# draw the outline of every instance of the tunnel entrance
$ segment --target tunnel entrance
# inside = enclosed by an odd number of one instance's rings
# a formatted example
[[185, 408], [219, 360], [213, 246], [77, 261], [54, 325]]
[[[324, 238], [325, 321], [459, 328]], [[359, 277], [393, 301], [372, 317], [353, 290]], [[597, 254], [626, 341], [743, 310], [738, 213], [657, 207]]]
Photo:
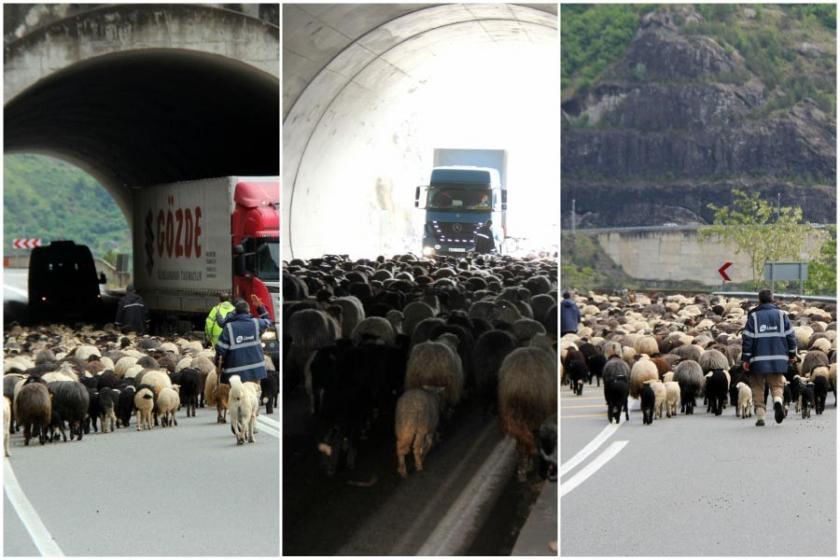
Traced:
[[92, 174], [110, 191], [125, 214], [129, 216], [130, 188], [167, 182], [232, 175], [275, 175], [279, 173], [279, 83], [276, 78], [248, 65], [220, 56], [181, 50], [151, 49], [106, 55], [81, 62], [49, 76], [24, 91], [5, 105], [5, 153], [34, 152], [52, 155], [73, 163]]
[[[493, 8], [470, 5], [470, 15], [462, 16], [463, 6], [435, 7], [420, 10], [371, 30], [333, 59], [286, 110], [284, 137], [285, 256], [307, 258], [326, 253], [347, 253], [357, 257], [422, 250], [423, 214], [413, 208], [415, 186], [429, 184], [435, 148], [464, 149], [502, 149], [507, 153], [508, 235], [529, 239], [536, 246], [552, 245], [559, 236], [559, 59], [555, 16], [526, 7], [498, 5]], [[284, 37], [284, 50], [300, 49], [300, 45], [288, 45]], [[383, 37], [397, 36], [386, 46]], [[359, 53], [367, 48], [367, 62]]]

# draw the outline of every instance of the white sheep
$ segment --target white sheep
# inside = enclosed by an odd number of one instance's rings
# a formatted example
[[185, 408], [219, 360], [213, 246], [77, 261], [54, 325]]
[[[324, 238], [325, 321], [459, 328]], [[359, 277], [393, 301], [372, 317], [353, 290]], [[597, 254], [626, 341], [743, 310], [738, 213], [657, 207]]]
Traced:
[[253, 444], [258, 404], [258, 397], [253, 383], [243, 383], [238, 375], [232, 375], [230, 380], [229, 409], [232, 429], [236, 438], [237, 445], [243, 444], [246, 439]]
[[666, 406], [667, 398], [667, 390], [665, 386], [662, 382], [657, 380], [653, 381], [645, 381], [645, 383], [649, 383], [654, 393], [655, 398], [654, 409], [657, 418], [662, 418]]
[[[676, 381], [668, 380], [663, 383], [666, 390], [666, 411], [667, 417], [676, 416], [678, 407], [679, 407], [681, 396], [680, 386]], [[673, 378], [673, 372], [667, 372], [666, 377], [669, 375]]]
[[752, 406], [753, 408], [752, 392], [751, 388], [744, 382], [740, 382], [735, 386], [738, 390], [738, 405], [736, 409], [736, 416], [739, 416], [743, 418], [748, 418], [752, 416]]
[[156, 404], [158, 412], [161, 417], [161, 426], [166, 427], [173, 425], [177, 426], [177, 422], [175, 414], [180, 405], [180, 398], [177, 384], [170, 387], [163, 387], [158, 394]]

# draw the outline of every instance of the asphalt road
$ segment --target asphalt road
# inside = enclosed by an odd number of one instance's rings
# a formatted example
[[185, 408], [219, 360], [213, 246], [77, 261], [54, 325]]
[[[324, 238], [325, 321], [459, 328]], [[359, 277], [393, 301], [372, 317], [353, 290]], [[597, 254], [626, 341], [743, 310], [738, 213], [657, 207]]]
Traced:
[[4, 268], [3, 285], [3, 291], [4, 301], [11, 300], [24, 302], [28, 302], [28, 269], [16, 269]]
[[[275, 436], [270, 435], [268, 426], [259, 426], [256, 443], [237, 446], [229, 425], [215, 424], [216, 411], [207, 408], [198, 410], [195, 418], [186, 418], [184, 410], [178, 411], [178, 427], [137, 432], [134, 426], [118, 429], [116, 433], [92, 433], [79, 442], [23, 445], [22, 431], [12, 437], [10, 462], [21, 489], [57, 545], [65, 555], [104, 556], [279, 556], [279, 431], [278, 412], [272, 415]], [[4, 556], [38, 555], [38, 551], [20, 515], [10, 504], [8, 486], [4, 498]]]
[[[330, 479], [320, 469], [312, 418], [307, 411], [302, 387], [284, 398], [283, 439], [283, 553], [289, 555], [414, 555], [428, 540], [441, 520], [502, 438], [497, 417], [486, 415], [464, 402], [453, 417], [441, 430], [442, 438], [432, 449], [420, 474], [413, 470], [413, 460], [408, 459], [409, 477], [403, 481], [396, 472], [395, 444], [392, 419], [383, 420], [360, 448], [356, 468], [352, 471], [342, 470]], [[502, 488], [487, 489], [499, 493], [501, 497], [486, 512], [488, 520], [467, 554], [509, 554], [542, 481], [534, 479], [525, 484], [516, 483], [514, 478]]]
[[563, 467], [608, 426], [602, 388], [585, 386], [582, 397], [573, 396], [566, 386], [561, 391], [561, 554], [567, 556], [836, 556], [836, 406], [831, 393], [824, 414], [804, 420], [792, 410], [780, 426], [769, 415], [766, 427], [755, 427], [755, 418], [738, 419], [730, 405], [719, 418], [705, 412], [705, 406], [697, 406], [694, 416], [655, 419], [652, 425], [645, 426], [636, 400], [628, 423], [624, 423], [578, 465], [568, 470]]

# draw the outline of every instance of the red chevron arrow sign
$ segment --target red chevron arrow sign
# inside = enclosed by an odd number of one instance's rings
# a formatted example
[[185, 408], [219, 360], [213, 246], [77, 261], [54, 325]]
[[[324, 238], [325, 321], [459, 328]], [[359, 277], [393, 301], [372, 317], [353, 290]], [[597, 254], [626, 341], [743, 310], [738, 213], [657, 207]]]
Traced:
[[725, 282], [726, 281], [731, 281], [731, 278], [727, 275], [726, 270], [734, 263], [726, 261], [718, 270], [718, 272]]
[[41, 246], [41, 238], [17, 238], [13, 240], [13, 247], [17, 249], [30, 249]]

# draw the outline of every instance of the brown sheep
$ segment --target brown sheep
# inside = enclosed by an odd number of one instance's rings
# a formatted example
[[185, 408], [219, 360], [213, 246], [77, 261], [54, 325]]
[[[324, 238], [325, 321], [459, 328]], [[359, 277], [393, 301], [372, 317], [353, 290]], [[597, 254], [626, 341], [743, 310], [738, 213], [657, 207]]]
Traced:
[[395, 418], [396, 448], [398, 463], [398, 472], [402, 478], [407, 478], [407, 471], [404, 457], [413, 449], [415, 467], [418, 472], [423, 471], [423, 458], [429, 451], [433, 444], [443, 401], [443, 388], [435, 387], [428, 390], [424, 389], [410, 389], [404, 392], [397, 402]]
[[25, 445], [29, 445], [30, 438], [37, 432], [39, 441], [42, 445], [45, 443], [52, 414], [51, 398], [45, 383], [30, 377], [22, 386], [14, 401], [14, 415], [17, 424], [24, 426]]
[[220, 384], [216, 386], [214, 396], [217, 409], [217, 423], [227, 423], [227, 414], [229, 401], [230, 385], [228, 384]]

